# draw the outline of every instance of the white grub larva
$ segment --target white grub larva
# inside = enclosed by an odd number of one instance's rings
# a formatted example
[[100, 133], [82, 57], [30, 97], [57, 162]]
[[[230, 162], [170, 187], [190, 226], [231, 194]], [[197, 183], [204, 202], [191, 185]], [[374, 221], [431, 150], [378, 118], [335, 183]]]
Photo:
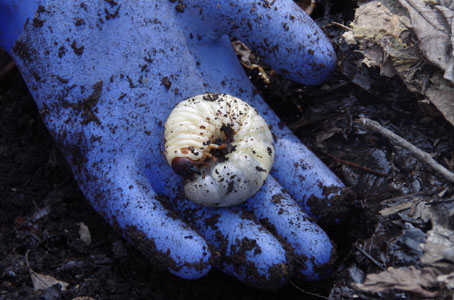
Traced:
[[263, 184], [271, 169], [274, 158], [274, 149], [272, 135], [265, 121], [252, 107], [242, 100], [226, 94], [205, 93], [180, 102], [171, 112], [166, 122], [164, 135], [165, 141], [165, 156], [174, 171], [184, 177], [184, 192], [189, 199], [198, 204], [206, 206], [224, 207], [238, 204], [246, 200], [257, 192]]

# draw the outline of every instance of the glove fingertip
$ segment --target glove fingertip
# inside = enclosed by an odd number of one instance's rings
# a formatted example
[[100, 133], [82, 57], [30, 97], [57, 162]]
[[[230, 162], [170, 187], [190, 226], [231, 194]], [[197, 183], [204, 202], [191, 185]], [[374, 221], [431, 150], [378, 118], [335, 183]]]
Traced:
[[211, 255], [208, 251], [204, 251], [202, 255], [198, 255], [199, 259], [192, 263], [186, 263], [180, 266], [172, 266], [168, 267], [169, 272], [178, 277], [185, 279], [197, 279], [202, 277], [206, 275], [211, 269]]

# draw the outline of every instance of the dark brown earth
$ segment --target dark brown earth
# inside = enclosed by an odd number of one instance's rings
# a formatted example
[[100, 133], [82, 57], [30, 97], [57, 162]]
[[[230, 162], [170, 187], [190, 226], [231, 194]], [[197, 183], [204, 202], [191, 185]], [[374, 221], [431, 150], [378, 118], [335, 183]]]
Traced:
[[[407, 152], [390, 144], [386, 139], [361, 129], [354, 121], [361, 115], [377, 120], [427, 152], [438, 154], [435, 158], [439, 161], [452, 158], [454, 135], [452, 128], [431, 105], [417, 103], [421, 96], [409, 93], [399, 79], [380, 77], [378, 71], [359, 68], [353, 63], [361, 56], [338, 39], [344, 30], [332, 24], [323, 27], [336, 46], [340, 66], [329, 81], [321, 87], [305, 87], [283, 79], [277, 75], [270, 75], [271, 83], [267, 84], [254, 68], [246, 69], [260, 92], [282, 119], [345, 183], [356, 195], [355, 209], [341, 225], [325, 228], [337, 245], [339, 259], [332, 277], [318, 283], [294, 282], [299, 288], [320, 296], [311, 296], [290, 284], [274, 292], [260, 291], [247, 286], [214, 269], [203, 279], [191, 281], [180, 279], [158, 269], [119, 236], [90, 207], [80, 192], [64, 159], [41, 121], [35, 105], [16, 68], [0, 76], [0, 299], [72, 299], [78, 296], [89, 296], [96, 299], [317, 299], [321, 296], [333, 299], [351, 298], [353, 294], [349, 284], [352, 280], [346, 274], [346, 268], [355, 262], [363, 271], [379, 270], [357, 254], [354, 242], [367, 239], [373, 233], [378, 220], [377, 213], [382, 207], [380, 202], [393, 196], [409, 193], [429, 191], [445, 186], [446, 182]], [[52, 276], [69, 283], [67, 292], [55, 287], [35, 293], [25, 259], [26, 253], [31, 267], [35, 272]], [[323, 26], [333, 21], [346, 23], [352, 18], [353, 4], [344, 0], [342, 6], [332, 7], [325, 19], [319, 19]], [[78, 225], [82, 222], [89, 227], [93, 243], [87, 246], [80, 238]], [[352, 70], [363, 73], [363, 82], [352, 83]], [[11, 61], [5, 53], [0, 53], [0, 71]], [[322, 18], [325, 11], [320, 5], [314, 16]], [[403, 292], [388, 298], [402, 298]]]

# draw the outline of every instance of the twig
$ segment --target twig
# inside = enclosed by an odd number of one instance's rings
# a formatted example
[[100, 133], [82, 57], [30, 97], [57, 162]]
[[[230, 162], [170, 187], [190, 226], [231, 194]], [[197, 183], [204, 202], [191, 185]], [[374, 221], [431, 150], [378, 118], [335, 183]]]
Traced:
[[6, 64], [0, 71], [0, 78], [1, 78], [13, 70], [16, 65], [14, 61], [12, 60]]
[[412, 153], [442, 175], [445, 179], [451, 182], [454, 182], [454, 173], [451, 172], [443, 166], [436, 162], [428, 153], [423, 151], [412, 144], [406, 140], [387, 129], [381, 126], [378, 122], [362, 117], [356, 121], [363, 126], [368, 129], [378, 133], [386, 137], [390, 140], [397, 145], [406, 149]]
[[25, 260], [27, 268], [30, 269], [30, 267], [28, 259], [28, 255], [30, 251], [30, 249], [27, 249], [25, 255]]
[[370, 255], [367, 253], [362, 249], [356, 245], [355, 244], [355, 248], [359, 251], [370, 260], [378, 267], [382, 270], [386, 270], [386, 269], [383, 265]]
[[389, 174], [382, 172], [373, 170], [355, 163], [350, 161], [347, 161], [335, 156], [325, 152], [326, 155], [339, 162], [343, 164], [349, 165], [349, 166], [360, 169], [369, 173], [380, 176], [388, 177], [389, 175]]
[[398, 204], [394, 206], [388, 207], [381, 210], [379, 212], [382, 216], [386, 216], [398, 213], [404, 210], [411, 208], [415, 203], [414, 201], [410, 201], [404, 203]]
[[34, 196], [42, 196], [46, 195], [47, 192], [34, 192], [19, 188], [11, 188], [10, 191], [18, 193], [26, 194]]
[[303, 293], [306, 294], [317, 297], [319, 298], [328, 300], [328, 298], [324, 296], [318, 295], [318, 294], [306, 291], [299, 287], [294, 283], [291, 281], [290, 280], [290, 284], [298, 290]]
[[330, 23], [333, 24], [342, 28], [348, 31], [352, 30], [353, 29], [343, 24], [333, 21]]

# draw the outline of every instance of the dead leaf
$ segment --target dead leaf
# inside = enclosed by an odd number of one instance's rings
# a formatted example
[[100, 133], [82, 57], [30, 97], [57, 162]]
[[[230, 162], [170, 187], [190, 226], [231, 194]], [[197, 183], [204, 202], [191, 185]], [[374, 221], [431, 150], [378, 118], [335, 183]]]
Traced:
[[[454, 2], [439, 0], [424, 1], [416, 0], [376, 0], [361, 4], [355, 12], [355, 18], [350, 26], [353, 30], [344, 34], [344, 40], [350, 44], [358, 44], [359, 50], [364, 56], [362, 63], [370, 67], [379, 67], [381, 75], [391, 77], [397, 74], [404, 82], [410, 91], [423, 94], [430, 100], [450, 123], [454, 126], [454, 38], [453, 34], [454, 26]], [[438, 67], [438, 71], [429, 67], [427, 61]]]
[[255, 61], [255, 56], [252, 52], [245, 44], [238, 40], [236, 40], [231, 43], [236, 54], [240, 59], [240, 60], [244, 65], [249, 66]]
[[316, 135], [316, 143], [321, 143], [327, 140], [336, 134], [342, 132], [342, 129], [334, 126], [329, 129], [325, 131], [321, 132]]
[[386, 216], [394, 214], [407, 209], [413, 206], [415, 204], [411, 201], [409, 202], [408, 202], [396, 205], [391, 207], [385, 208], [379, 211], [379, 212], [382, 216]]
[[424, 251], [424, 255], [421, 258], [421, 262], [425, 264], [433, 264], [442, 260], [446, 260], [454, 262], [454, 232], [432, 221], [433, 223], [433, 229], [427, 232], [427, 236], [425, 244], [420, 244]]
[[418, 56], [418, 52], [411, 40], [407, 39], [407, 33], [411, 28], [410, 20], [405, 15], [404, 9], [393, 0], [386, 0], [380, 1], [376, 0], [363, 4], [355, 11], [355, 20], [351, 25], [354, 36], [360, 45], [360, 48], [365, 57], [363, 61], [366, 65], [371, 66], [375, 65], [381, 68], [385, 65], [386, 69], [380, 71], [387, 76], [392, 76], [396, 73], [389, 69], [390, 59], [394, 62], [398, 62], [398, 65], [393, 68], [401, 68], [404, 66], [412, 66], [417, 64], [421, 60]]
[[[433, 199], [432, 193], [426, 194], [423, 192], [416, 192], [418, 193], [403, 195], [404, 196], [395, 197], [382, 201], [381, 204], [387, 207], [378, 212], [383, 216], [386, 216], [401, 212], [407, 209], [411, 208], [413, 212], [410, 214], [415, 218], [423, 216], [421, 215], [415, 216], [414, 208], [417, 208], [420, 203], [424, 203]], [[428, 220], [423, 220], [426, 222]]]
[[359, 284], [353, 283], [354, 287], [364, 292], [380, 293], [381, 292], [388, 292], [394, 289], [402, 290], [414, 293], [422, 296], [423, 297], [434, 297], [438, 295], [438, 292], [429, 290], [438, 286], [437, 276], [439, 275], [437, 270], [430, 267], [426, 267], [421, 269], [417, 269], [413, 266], [408, 267], [398, 268], [390, 267], [385, 271], [375, 274], [368, 274], [364, 283]]
[[450, 123], [454, 125], [454, 87], [441, 83], [433, 84], [426, 89], [425, 94], [427, 97], [437, 108]]
[[59, 284], [60, 284], [62, 292], [63, 291], [65, 291], [69, 284], [66, 282], [58, 280], [53, 277], [49, 275], [46, 275], [35, 272], [31, 269], [29, 269], [31, 279], [33, 284], [34, 290], [35, 291], [41, 290], [45, 290], [54, 285]]
[[82, 222], [80, 223], [79, 224], [79, 236], [81, 241], [82, 241], [88, 246], [90, 245], [92, 241], [90, 232], [88, 226], [87, 226]]
[[449, 289], [453, 290], [454, 288], [454, 273], [450, 273], [450, 274], [441, 275], [437, 277], [437, 280], [442, 283]]
[[426, 202], [422, 201], [415, 203], [414, 204], [409, 214], [409, 215], [416, 219], [420, 218], [421, 219], [426, 223], [431, 219], [432, 215], [432, 213], [430, 207]]
[[[438, 5], [434, 6], [434, 3], [418, 0], [398, 0], [403, 7], [408, 11], [411, 23], [420, 42], [419, 46], [425, 58], [445, 72], [452, 73], [452, 67], [454, 63], [454, 57], [452, 51], [448, 48], [452, 47], [451, 40], [452, 17], [453, 11], [446, 7]], [[444, 78], [449, 80], [454, 84], [454, 77], [450, 78], [449, 74], [445, 74]]]
[[444, 78], [448, 80], [453, 83], [454, 83], [454, 2], [451, 2], [449, 8], [448, 6], [448, 2], [443, 5], [437, 5], [436, 8], [442, 13], [446, 20], [446, 21], [450, 27], [451, 37], [451, 57], [446, 70], [444, 74]]
[[25, 255], [26, 264], [28, 268], [35, 292], [41, 290], [45, 290], [52, 286], [57, 285], [55, 284], [60, 284], [62, 292], [66, 290], [69, 284], [66, 282], [58, 280], [50, 275], [46, 275], [38, 273], [34, 271], [31, 268], [28, 261], [28, 255], [29, 251], [27, 251]]

